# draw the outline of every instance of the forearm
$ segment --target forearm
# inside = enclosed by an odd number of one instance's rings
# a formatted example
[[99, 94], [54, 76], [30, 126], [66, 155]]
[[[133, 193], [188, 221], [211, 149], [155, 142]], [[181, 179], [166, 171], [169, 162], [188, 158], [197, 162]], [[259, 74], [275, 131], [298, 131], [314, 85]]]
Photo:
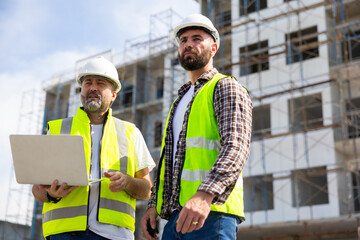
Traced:
[[136, 199], [145, 200], [149, 199], [150, 195], [151, 184], [151, 180], [149, 174], [148, 167], [135, 173], [135, 177], [119, 172], [104, 172], [104, 177], [108, 177], [111, 182], [109, 185], [109, 189], [113, 192], [117, 192], [124, 191], [128, 193], [132, 197]]
[[32, 190], [33, 195], [36, 200], [42, 202], [47, 202], [46, 194], [46, 190], [40, 188], [40, 185], [33, 185]]
[[198, 190], [194, 196], [195, 196], [205, 202], [210, 206], [210, 205], [212, 202], [215, 196], [215, 195], [199, 190]]
[[131, 196], [136, 199], [142, 200], [146, 200], [149, 199], [151, 191], [150, 192], [151, 186], [151, 182], [150, 182], [146, 179], [135, 178], [131, 178], [131, 179], [128, 184], [125, 188], [124, 190]]
[[149, 199], [147, 208], [155, 208], [156, 206], [156, 194], [157, 194], [156, 190], [156, 186], [157, 180], [155, 180], [154, 184], [151, 189], [151, 194], [150, 199]]

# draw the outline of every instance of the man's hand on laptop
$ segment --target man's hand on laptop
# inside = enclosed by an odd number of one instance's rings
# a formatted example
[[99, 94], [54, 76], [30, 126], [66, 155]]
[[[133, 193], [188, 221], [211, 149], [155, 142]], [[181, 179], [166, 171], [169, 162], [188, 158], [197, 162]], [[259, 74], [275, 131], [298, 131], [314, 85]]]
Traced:
[[51, 197], [54, 198], [63, 198], [67, 196], [68, 196], [69, 193], [77, 187], [78, 186], [69, 186], [65, 183], [63, 183], [60, 185], [58, 185], [58, 180], [54, 180], [52, 183], [52, 185], [39, 185], [39, 188], [46, 190]]

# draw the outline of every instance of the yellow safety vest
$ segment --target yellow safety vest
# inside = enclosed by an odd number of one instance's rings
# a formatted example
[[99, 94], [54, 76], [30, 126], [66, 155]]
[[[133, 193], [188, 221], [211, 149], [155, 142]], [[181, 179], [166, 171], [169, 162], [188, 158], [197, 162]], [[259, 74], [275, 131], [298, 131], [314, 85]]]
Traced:
[[[111, 116], [111, 109], [109, 109], [108, 116], [103, 129], [103, 134], [101, 142], [101, 151], [100, 160], [101, 178], [106, 179], [100, 182], [100, 192], [98, 210], [98, 221], [102, 223], [110, 224], [131, 229], [134, 233], [135, 227], [135, 220], [136, 200], [124, 191], [116, 192], [111, 192], [109, 188], [110, 180], [103, 175], [104, 172], [114, 172], [119, 171], [132, 177], [135, 175], [135, 152], [134, 148], [135, 130], [135, 125], [118, 119]], [[78, 231], [84, 231], [87, 227], [89, 192], [89, 186], [80, 186], [75, 189], [66, 197], [62, 199], [57, 203], [44, 203], [43, 210], [43, 231], [44, 237], [65, 232]], [[85, 153], [86, 157], [88, 174], [90, 173], [91, 151], [91, 144], [90, 121], [85, 111], [79, 108], [75, 117], [50, 121], [48, 125], [51, 135], [67, 134], [83, 136]]]
[[[213, 97], [216, 84], [219, 80], [227, 76], [218, 73], [199, 90], [192, 104], [186, 131], [186, 144], [185, 159], [180, 178], [180, 190], [179, 203], [182, 206], [195, 194], [198, 188], [205, 179], [209, 173], [218, 156], [221, 147], [220, 142], [220, 137], [217, 125], [215, 113], [213, 105]], [[242, 221], [244, 218], [243, 190], [242, 173], [240, 175], [237, 182], [227, 201], [221, 205], [211, 205], [211, 211], [221, 212], [238, 216]], [[156, 207], [159, 215], [161, 214], [163, 199], [165, 166], [165, 162], [162, 156], [160, 160], [158, 176], [157, 206]], [[165, 143], [166, 131], [163, 137], [162, 149], [164, 149]], [[167, 129], [170, 113], [169, 113], [165, 128]]]

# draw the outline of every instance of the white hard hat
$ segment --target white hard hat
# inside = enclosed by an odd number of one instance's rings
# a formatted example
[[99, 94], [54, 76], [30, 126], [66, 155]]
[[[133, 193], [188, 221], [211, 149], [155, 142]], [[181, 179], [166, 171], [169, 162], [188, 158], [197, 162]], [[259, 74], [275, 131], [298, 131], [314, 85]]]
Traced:
[[96, 58], [89, 60], [80, 71], [77, 77], [77, 82], [80, 87], [82, 84], [83, 77], [91, 75], [100, 76], [104, 77], [112, 83], [116, 88], [115, 92], [119, 92], [121, 88], [121, 84], [119, 80], [118, 73], [116, 67], [109, 61], [104, 58], [104, 57], [101, 56]]
[[197, 14], [192, 14], [184, 19], [181, 23], [174, 28], [174, 32], [176, 41], [179, 45], [179, 37], [181, 36], [178, 36], [179, 31], [185, 28], [192, 27], [200, 27], [205, 29], [214, 39], [219, 49], [220, 45], [220, 39], [219, 34], [217, 30], [214, 26], [210, 19], [205, 16], [201, 14], [195, 13]]

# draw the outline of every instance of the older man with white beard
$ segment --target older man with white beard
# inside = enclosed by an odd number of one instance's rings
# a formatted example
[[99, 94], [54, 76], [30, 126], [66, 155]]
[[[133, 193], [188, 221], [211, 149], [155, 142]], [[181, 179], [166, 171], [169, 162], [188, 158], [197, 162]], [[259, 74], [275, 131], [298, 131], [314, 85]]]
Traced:
[[87, 186], [69, 186], [65, 183], [58, 185], [58, 181], [54, 180], [51, 186], [43, 185], [33, 185], [33, 194], [37, 201], [44, 202], [43, 213], [43, 229], [44, 237], [51, 240], [80, 239], [119, 239], [123, 240], [134, 239], [136, 199], [147, 200], [150, 196], [150, 189], [152, 185], [149, 173], [155, 165], [140, 132], [133, 124], [123, 121], [112, 116], [111, 106], [121, 88], [117, 70], [114, 65], [103, 57], [99, 57], [89, 61], [82, 69], [77, 78], [77, 82], [81, 88], [81, 101], [83, 106], [78, 109], [77, 114], [73, 117], [48, 122], [48, 129], [51, 135], [67, 134], [83, 136], [88, 172], [92, 178], [100, 178], [104, 181]]

